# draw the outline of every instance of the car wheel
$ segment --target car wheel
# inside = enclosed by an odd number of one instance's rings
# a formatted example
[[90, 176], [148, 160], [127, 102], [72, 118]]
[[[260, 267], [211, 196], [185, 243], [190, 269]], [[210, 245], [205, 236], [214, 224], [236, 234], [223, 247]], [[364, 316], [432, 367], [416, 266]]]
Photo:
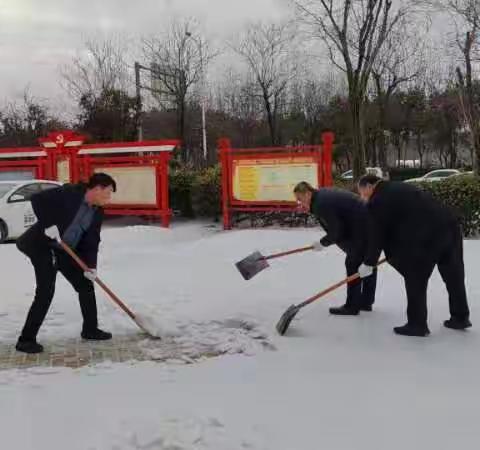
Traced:
[[0, 218], [0, 243], [4, 243], [7, 239], [8, 235], [8, 228], [5, 222], [3, 222]]

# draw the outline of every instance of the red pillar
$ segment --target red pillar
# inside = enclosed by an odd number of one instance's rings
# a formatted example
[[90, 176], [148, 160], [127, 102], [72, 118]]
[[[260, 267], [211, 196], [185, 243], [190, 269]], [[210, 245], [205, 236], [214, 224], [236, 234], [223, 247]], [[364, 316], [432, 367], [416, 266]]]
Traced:
[[230, 159], [231, 143], [229, 139], [223, 138], [218, 140], [218, 146], [220, 154], [220, 158], [222, 170], [222, 201], [223, 221], [224, 229], [227, 230], [231, 229], [231, 220], [229, 208], [230, 195], [230, 191], [229, 186], [231, 176]]
[[335, 137], [333, 132], [323, 132], [322, 136], [323, 170], [323, 186], [332, 186], [333, 184], [332, 170], [333, 152], [333, 145]]
[[168, 228], [170, 224], [171, 212], [169, 206], [169, 161], [171, 156], [169, 152], [166, 152], [162, 154], [160, 166], [160, 179], [157, 178], [157, 183], [160, 182], [160, 188], [162, 220], [162, 227]]

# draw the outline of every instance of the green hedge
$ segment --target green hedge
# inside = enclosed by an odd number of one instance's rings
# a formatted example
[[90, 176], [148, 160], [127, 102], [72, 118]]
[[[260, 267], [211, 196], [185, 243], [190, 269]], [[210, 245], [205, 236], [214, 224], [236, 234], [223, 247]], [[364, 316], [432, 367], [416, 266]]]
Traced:
[[[170, 170], [170, 192], [172, 209], [179, 211], [183, 217], [207, 217], [217, 220], [221, 214], [221, 169], [218, 165], [199, 171], [195, 171], [191, 169], [178, 167]], [[480, 232], [480, 178], [472, 176], [461, 176], [438, 182], [430, 183], [419, 183], [418, 185], [429, 192], [443, 203], [452, 208], [461, 219], [464, 231], [466, 237], [478, 236]], [[355, 191], [355, 186], [350, 182], [346, 182], [338, 179], [334, 181], [337, 187]]]
[[181, 216], [191, 218], [196, 216], [213, 218], [217, 221], [221, 211], [221, 170], [219, 165], [205, 169], [196, 171], [190, 168], [178, 167], [170, 168], [169, 182], [170, 186], [170, 203], [173, 210], [179, 212]]
[[480, 235], [480, 178], [473, 176], [466, 176], [454, 177], [440, 182], [426, 183], [419, 183], [419, 186], [428, 191], [436, 198], [446, 205], [452, 208], [461, 220], [465, 237], [472, 237]]
[[182, 216], [191, 218], [194, 216], [194, 212], [191, 198], [192, 196], [192, 190], [193, 184], [197, 175], [196, 172], [188, 168], [179, 167], [170, 169], [169, 179], [170, 201], [171, 208], [175, 211], [179, 211]]
[[206, 169], [198, 173], [194, 180], [192, 188], [192, 204], [195, 215], [201, 217], [209, 217], [218, 220], [221, 214], [221, 167], [218, 165]]
[[419, 178], [427, 173], [432, 169], [416, 168], [388, 168], [389, 177], [391, 181], [403, 181], [408, 179]]

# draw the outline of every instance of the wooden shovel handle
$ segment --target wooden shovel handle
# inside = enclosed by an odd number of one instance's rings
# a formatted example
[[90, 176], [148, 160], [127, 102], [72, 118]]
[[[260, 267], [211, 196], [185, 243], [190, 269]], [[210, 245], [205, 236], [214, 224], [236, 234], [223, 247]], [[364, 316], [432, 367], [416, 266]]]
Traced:
[[[128, 316], [136, 322], [136, 318], [132, 311], [120, 300], [118, 296], [109, 289], [103, 282], [100, 278], [96, 277], [95, 281], [110, 297]], [[91, 270], [65, 242], [59, 240], [59, 243], [63, 249], [79, 266], [84, 272], [91, 272]]]
[[[339, 282], [320, 292], [314, 296], [306, 300], [299, 305], [297, 305], [301, 308], [323, 297], [332, 292], [338, 288], [344, 285], [352, 282], [357, 280], [361, 276], [357, 273], [350, 276]], [[387, 261], [385, 258], [379, 261], [376, 267], [378, 267]]]
[[268, 260], [269, 260], [286, 256], [290, 255], [304, 252], [308, 251], [313, 250], [314, 246], [307, 246], [309, 247], [305, 247], [292, 250], [280, 253], [274, 254], [267, 256], [263, 259]]

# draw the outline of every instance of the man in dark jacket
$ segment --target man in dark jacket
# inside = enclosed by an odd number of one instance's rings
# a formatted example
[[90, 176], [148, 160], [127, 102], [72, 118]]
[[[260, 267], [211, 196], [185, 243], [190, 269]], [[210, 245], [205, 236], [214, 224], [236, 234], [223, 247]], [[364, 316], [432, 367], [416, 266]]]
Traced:
[[[115, 181], [108, 175], [99, 173], [92, 176], [87, 185], [67, 185], [35, 194], [31, 200], [33, 209], [38, 221], [17, 240], [17, 248], [29, 257], [34, 268], [36, 281], [36, 290], [34, 300], [27, 317], [26, 322], [17, 343], [16, 350], [27, 353], [40, 353], [44, 348], [36, 342], [36, 337], [48, 311], [54, 295], [57, 271], [61, 272], [78, 294], [83, 318], [82, 338], [92, 340], [104, 340], [111, 339], [111, 334], [98, 329], [96, 301], [93, 282], [96, 277], [97, 258], [103, 214], [102, 207], [110, 201], [112, 193], [116, 190]], [[76, 264], [61, 248], [58, 243], [60, 239], [73, 249], [91, 270], [84, 273]]]
[[349, 284], [347, 288], [347, 299], [345, 305], [337, 308], [331, 308], [330, 313], [336, 315], [358, 315], [360, 311], [371, 311], [375, 296], [377, 274], [375, 267], [368, 267], [363, 264], [367, 247], [367, 216], [365, 204], [355, 194], [345, 191], [325, 188], [316, 190], [306, 182], [302, 182], [295, 187], [294, 192], [297, 200], [305, 210], [309, 211], [318, 219], [326, 234], [320, 241], [313, 244], [314, 250], [320, 251], [332, 245], [336, 245], [346, 253], [345, 267], [348, 276], [360, 273], [361, 279]]
[[443, 323], [446, 327], [461, 330], [471, 327], [464, 279], [463, 242], [461, 227], [458, 219], [448, 208], [442, 205], [428, 193], [410, 184], [394, 182], [385, 182], [375, 176], [367, 175], [359, 181], [359, 191], [363, 199], [368, 201], [369, 221], [369, 249], [364, 263], [371, 266], [376, 264], [383, 249], [388, 262], [405, 278], [408, 305], [407, 314], [408, 322], [405, 326], [394, 328], [395, 333], [408, 336], [426, 336], [430, 334], [427, 324], [427, 285], [436, 265], [448, 289], [451, 318]]

